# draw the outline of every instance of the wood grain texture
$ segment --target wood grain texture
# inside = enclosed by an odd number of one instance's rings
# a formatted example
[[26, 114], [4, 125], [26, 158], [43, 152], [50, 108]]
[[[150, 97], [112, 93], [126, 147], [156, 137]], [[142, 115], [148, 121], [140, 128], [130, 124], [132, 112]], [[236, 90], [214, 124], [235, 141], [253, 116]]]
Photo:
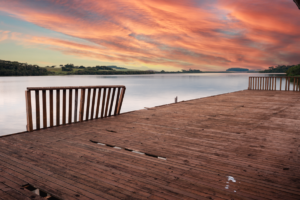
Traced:
[[[3, 198], [8, 196], [17, 199], [31, 199], [31, 193], [21, 190], [20, 186], [28, 183], [62, 199], [208, 199], [287, 199], [296, 200], [300, 199], [299, 141], [300, 119], [298, 110], [300, 109], [300, 92], [247, 90], [155, 107], [123, 114], [116, 117], [111, 117], [31, 132], [0, 137], [0, 194]], [[108, 145], [104, 146], [91, 142], [91, 140]], [[147, 155], [140, 154], [129, 151], [130, 150], [146, 153]], [[166, 161], [153, 156], [153, 155], [165, 157]]]

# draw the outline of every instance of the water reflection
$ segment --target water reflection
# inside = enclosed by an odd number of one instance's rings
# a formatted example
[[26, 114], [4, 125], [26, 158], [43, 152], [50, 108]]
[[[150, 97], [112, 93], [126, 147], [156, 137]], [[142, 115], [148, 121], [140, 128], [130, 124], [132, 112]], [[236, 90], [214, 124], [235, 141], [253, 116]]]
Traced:
[[25, 91], [27, 87], [65, 86], [105, 85], [125, 85], [127, 89], [123, 103], [122, 112], [126, 112], [164, 104], [173, 103], [177, 95], [179, 101], [198, 98], [246, 89], [248, 88], [248, 76], [273, 76], [270, 74], [251, 74], [247, 73], [235, 74], [215, 74], [175, 74], [163, 75], [159, 74], [151, 75], [130, 75], [100, 76], [96, 75], [78, 76], [63, 76], [11, 77], [0, 77], [0, 135], [10, 134], [26, 130], [26, 118], [25, 95]]

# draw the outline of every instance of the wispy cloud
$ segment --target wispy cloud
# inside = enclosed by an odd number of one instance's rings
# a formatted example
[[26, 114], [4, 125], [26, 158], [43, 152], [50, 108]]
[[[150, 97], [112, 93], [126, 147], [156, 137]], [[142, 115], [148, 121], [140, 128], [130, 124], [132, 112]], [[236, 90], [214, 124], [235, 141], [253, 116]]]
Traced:
[[[37, 25], [87, 42], [86, 44], [60, 38], [39, 37], [34, 35], [23, 37], [13, 36], [9, 39], [21, 42], [25, 45], [39, 45], [62, 52], [69, 55], [74, 55], [109, 62], [139, 63], [140, 65], [173, 67], [182, 68], [197, 68], [205, 70], [217, 70], [232, 67], [242, 67], [261, 68], [276, 64], [290, 64], [300, 62], [300, 22], [295, 16], [300, 15], [292, 1], [284, 0], [276, 0], [271, 2], [256, 0], [249, 1], [239, 0], [207, 0], [203, 1], [193, 0], [113, 0], [109, 1], [79, 0], [0, 0], [1, 4], [0, 10], [12, 16]], [[10, 38], [8, 34], [1, 31], [0, 36], [0, 41]]]

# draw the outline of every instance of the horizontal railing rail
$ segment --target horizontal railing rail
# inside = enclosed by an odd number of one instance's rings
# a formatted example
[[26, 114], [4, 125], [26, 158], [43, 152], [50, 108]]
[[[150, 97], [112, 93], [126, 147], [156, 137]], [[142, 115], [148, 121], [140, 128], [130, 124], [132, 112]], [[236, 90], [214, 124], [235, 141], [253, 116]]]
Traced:
[[[120, 114], [126, 87], [121, 85], [114, 86], [81, 86], [73, 87], [75, 86], [65, 87], [28, 87], [25, 92], [27, 120], [27, 131], [40, 130], [42, 123], [42, 128], [52, 127], [56, 126], [63, 125], [95, 119], [108, 117], [113, 115], [115, 116]], [[36, 99], [33, 102], [32, 99]]]
[[249, 84], [248, 89], [251, 90], [258, 90], [283, 91], [300, 91], [299, 85], [300, 83], [300, 77], [249, 77]]

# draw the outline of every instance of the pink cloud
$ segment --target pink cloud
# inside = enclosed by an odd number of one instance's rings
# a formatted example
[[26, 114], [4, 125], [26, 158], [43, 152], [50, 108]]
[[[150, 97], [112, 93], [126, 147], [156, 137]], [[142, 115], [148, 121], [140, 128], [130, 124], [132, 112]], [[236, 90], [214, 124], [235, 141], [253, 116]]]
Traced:
[[[197, 68], [205, 70], [218, 69], [233, 67], [244, 67], [261, 68], [277, 64], [295, 64], [300, 61], [295, 55], [300, 54], [299, 43], [300, 22], [295, 17], [299, 12], [292, 3], [285, 0], [278, 0], [271, 2], [255, 0], [251, 1], [235, 0], [206, 1], [186, 0], [134, 0], [130, 1], [124, 0], [99, 1], [85, 0], [80, 1], [60, 0], [31, 1], [27, 0], [2, 1], [0, 10], [15, 16], [21, 19], [67, 35], [89, 41], [89, 45], [57, 38], [46, 38], [33, 36], [25, 38], [12, 37], [16, 40], [22, 40], [28, 45], [43, 45], [47, 48], [55, 49], [64, 53], [79, 56], [88, 57], [104, 61], [134, 63], [175, 67], [182, 68]], [[0, 33], [0, 41], [5, 39], [4, 33]]]

